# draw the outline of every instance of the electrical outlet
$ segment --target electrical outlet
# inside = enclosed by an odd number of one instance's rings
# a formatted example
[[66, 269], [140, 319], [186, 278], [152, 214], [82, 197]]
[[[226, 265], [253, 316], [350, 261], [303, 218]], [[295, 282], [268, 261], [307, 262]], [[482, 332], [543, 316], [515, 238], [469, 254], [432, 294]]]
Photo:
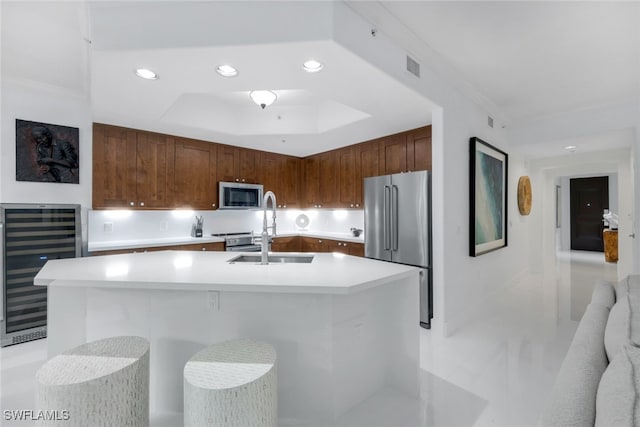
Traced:
[[113, 223], [109, 222], [105, 222], [103, 225], [103, 231], [106, 233], [113, 233]]
[[208, 308], [215, 310], [219, 310], [220, 308], [220, 292], [218, 291], [208, 291], [207, 294], [207, 298]]

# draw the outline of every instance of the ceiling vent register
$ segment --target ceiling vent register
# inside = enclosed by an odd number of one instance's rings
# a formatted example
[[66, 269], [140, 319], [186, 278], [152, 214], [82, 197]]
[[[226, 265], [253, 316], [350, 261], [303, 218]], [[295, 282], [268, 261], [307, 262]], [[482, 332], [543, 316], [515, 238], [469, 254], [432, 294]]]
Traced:
[[407, 71], [408, 71], [414, 75], [419, 78], [420, 76], [420, 64], [415, 60], [409, 56], [407, 54]]

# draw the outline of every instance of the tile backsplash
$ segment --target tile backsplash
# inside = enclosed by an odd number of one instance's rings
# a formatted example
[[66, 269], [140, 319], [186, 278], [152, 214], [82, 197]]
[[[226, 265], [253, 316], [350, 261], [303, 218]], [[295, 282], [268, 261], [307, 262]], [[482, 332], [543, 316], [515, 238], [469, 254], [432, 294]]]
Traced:
[[[170, 238], [190, 236], [192, 226], [196, 215], [204, 217], [204, 235], [207, 236], [213, 233], [250, 232], [260, 233], [262, 229], [263, 211], [237, 210], [199, 211], [171, 210], [153, 211], [115, 210], [88, 210], [88, 241], [92, 243], [128, 240]], [[277, 211], [277, 229], [279, 233], [297, 232], [296, 218], [303, 213], [310, 219], [306, 230], [310, 231], [336, 233], [349, 233], [351, 227], [364, 229], [364, 210], [305, 210], [284, 209]], [[271, 223], [271, 215], [268, 211], [268, 222]]]

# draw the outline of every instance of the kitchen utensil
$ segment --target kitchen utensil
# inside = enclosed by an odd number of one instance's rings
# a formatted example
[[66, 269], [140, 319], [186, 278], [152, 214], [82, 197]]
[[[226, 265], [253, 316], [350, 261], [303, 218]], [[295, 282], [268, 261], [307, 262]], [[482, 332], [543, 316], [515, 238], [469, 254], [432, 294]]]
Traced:
[[363, 230], [362, 229], [352, 228], [350, 230], [352, 233], [354, 237], [359, 237]]

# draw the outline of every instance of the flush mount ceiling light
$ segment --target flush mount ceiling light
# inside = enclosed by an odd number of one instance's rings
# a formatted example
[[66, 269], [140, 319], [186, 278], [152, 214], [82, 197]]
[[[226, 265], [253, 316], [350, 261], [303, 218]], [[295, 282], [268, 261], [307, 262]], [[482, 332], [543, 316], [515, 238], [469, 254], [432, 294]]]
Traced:
[[253, 101], [263, 109], [267, 106], [271, 105], [277, 98], [277, 96], [274, 92], [267, 90], [258, 90], [256, 91], [250, 91], [249, 95]]
[[232, 66], [224, 64], [222, 65], [221, 65], [216, 68], [216, 72], [220, 75], [224, 77], [233, 77], [237, 76], [238, 72], [238, 70]]
[[309, 73], [313, 73], [321, 71], [323, 68], [323, 64], [316, 60], [311, 59], [313, 60], [308, 60], [303, 63], [303, 69]]
[[154, 72], [148, 69], [136, 69], [135, 74], [139, 77], [144, 78], [142, 79], [154, 80], [158, 79], [158, 75]]
[[568, 145], [570, 146], [565, 146], [564, 149], [570, 151], [574, 152], [577, 147], [574, 145]]

